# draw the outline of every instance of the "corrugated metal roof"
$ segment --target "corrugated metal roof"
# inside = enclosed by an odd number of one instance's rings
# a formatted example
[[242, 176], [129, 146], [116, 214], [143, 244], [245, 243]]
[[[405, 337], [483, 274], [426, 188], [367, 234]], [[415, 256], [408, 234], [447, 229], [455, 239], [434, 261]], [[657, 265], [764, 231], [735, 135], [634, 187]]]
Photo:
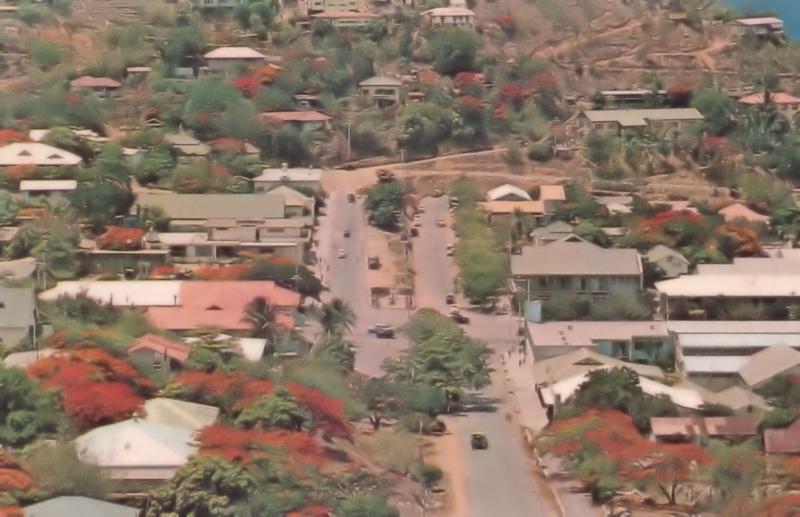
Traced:
[[783, 346], [778, 345], [771, 346], [752, 355], [749, 359], [738, 371], [743, 381], [749, 386], [757, 386], [782, 373], [790, 369], [800, 365], [800, 352], [788, 346]]
[[142, 207], [149, 206], [159, 207], [172, 219], [196, 220], [219, 219], [256, 220], [272, 218], [282, 218], [284, 214], [284, 200], [283, 196], [266, 193], [256, 194], [140, 194], [137, 198], [137, 204]]
[[56, 287], [41, 293], [38, 297], [45, 301], [54, 301], [60, 296], [74, 296], [83, 293], [101, 303], [122, 306], [147, 307], [152, 306], [172, 306], [180, 304], [180, 291], [181, 281], [161, 280], [101, 281], [63, 281], [58, 283]]
[[732, 416], [730, 417], [651, 417], [650, 422], [653, 435], [663, 437], [667, 436], [704, 437], [737, 437], [754, 436], [759, 433], [757, 429], [758, 419], [748, 416]]
[[508, 184], [504, 184], [489, 190], [486, 194], [486, 199], [489, 201], [496, 201], [509, 196], [516, 198], [517, 199], [506, 199], [503, 201], [510, 201], [525, 200], [530, 201], [532, 199], [529, 193], [523, 189], [514, 185]]
[[790, 426], [784, 429], [764, 429], [764, 448], [766, 453], [796, 453], [800, 452], [800, 419], [794, 421]]
[[0, 148], [0, 166], [27, 165], [50, 166], [60, 166], [77, 165], [82, 162], [82, 158], [76, 154], [46, 144], [33, 142], [26, 143], [12, 143]]
[[800, 297], [800, 274], [737, 273], [739, 274], [706, 274], [684, 275], [676, 278], [655, 283], [656, 289], [662, 293], [672, 297], [715, 297], [748, 298], [752, 297], [769, 298], [773, 297], [786, 298]]
[[542, 246], [523, 246], [521, 255], [511, 255], [511, 270], [513, 275], [525, 276], [572, 275], [602, 276], [607, 275], [626, 276], [641, 275], [642, 269], [640, 257], [636, 249], [605, 249], [587, 242], [555, 242]]
[[724, 356], [708, 355], [697, 356], [691, 355], [684, 355], [682, 359], [685, 371], [690, 374], [727, 374], [734, 375], [748, 360], [750, 356], [732, 356], [728, 355]]
[[25, 517], [139, 517], [140, 509], [81, 496], [60, 496], [28, 506], [24, 508]]
[[188, 359], [190, 352], [190, 347], [181, 341], [170, 339], [166, 337], [151, 333], [149, 333], [137, 339], [127, 352], [132, 353], [141, 350], [149, 350], [166, 356], [179, 362], [183, 362]]
[[579, 348], [572, 352], [551, 358], [535, 362], [533, 368], [533, 376], [536, 381], [543, 384], [555, 383], [568, 378], [600, 368], [619, 367], [628, 367], [642, 376], [658, 379], [664, 379], [663, 370], [655, 366], [628, 363], [611, 357], [606, 356], [585, 348]]
[[582, 112], [592, 123], [609, 122], [616, 122], [625, 127], [635, 127], [646, 126], [649, 121], [672, 121], [693, 120], [700, 121], [704, 119], [701, 113], [697, 110], [693, 108], [668, 108], [664, 109], [618, 110], [587, 110]]
[[196, 431], [216, 422], [220, 411], [217, 407], [168, 398], [159, 397], [145, 401], [144, 405], [145, 413], [145, 420], [152, 422], [174, 426]]
[[359, 86], [381, 86], [400, 87], [403, 83], [399, 80], [395, 78], [384, 76], [375, 76], [364, 80], [358, 83]]
[[262, 60], [266, 60], [267, 56], [250, 47], [233, 46], [229, 47], [221, 47], [208, 52], [204, 56], [205, 59], [239, 59]]
[[70, 191], [76, 189], [78, 184], [77, 180], [22, 180], [20, 183], [19, 190], [23, 192], [28, 191]]

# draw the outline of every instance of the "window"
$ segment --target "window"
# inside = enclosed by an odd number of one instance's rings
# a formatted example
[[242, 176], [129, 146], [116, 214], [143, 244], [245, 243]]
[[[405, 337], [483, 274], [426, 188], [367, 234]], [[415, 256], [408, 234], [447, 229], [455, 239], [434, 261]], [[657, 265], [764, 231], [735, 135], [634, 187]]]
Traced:
[[571, 278], [567, 277], [563, 277], [559, 278], [559, 284], [562, 289], [569, 289], [571, 286]]
[[601, 291], [608, 291], [609, 289], [609, 283], [608, 278], [602, 277], [598, 279], [598, 290]]
[[586, 278], [580, 278], [579, 281], [579, 290], [582, 291], [586, 291], [588, 287], [588, 282]]

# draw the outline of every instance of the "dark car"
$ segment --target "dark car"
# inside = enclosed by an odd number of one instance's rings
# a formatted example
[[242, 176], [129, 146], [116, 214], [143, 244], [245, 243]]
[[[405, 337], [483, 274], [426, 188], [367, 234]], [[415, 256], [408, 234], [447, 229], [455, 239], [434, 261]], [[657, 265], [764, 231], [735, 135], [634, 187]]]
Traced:
[[343, 233], [343, 235], [345, 238], [349, 238], [350, 236], [351, 235], [349, 230], [345, 230]]
[[452, 294], [448, 294], [446, 297], [446, 303], [449, 305], [451, 305], [455, 303], [455, 296]]
[[375, 333], [376, 337], [384, 339], [391, 339], [395, 337], [395, 328], [378, 328]]
[[373, 270], [378, 269], [382, 266], [381, 265], [379, 257], [375, 256], [371, 256], [369, 257], [368, 258], [368, 268]]
[[452, 311], [454, 312], [451, 312], [450, 316], [452, 320], [459, 324], [467, 324], [471, 321], [470, 320], [467, 316], [462, 315], [461, 313], [457, 311]]
[[356, 195], [353, 193], [348, 193], [347, 196], [347, 201], [350, 203], [355, 203], [356, 199]]
[[488, 440], [485, 434], [481, 433], [472, 433], [470, 438], [471, 448], [474, 449], [488, 449]]

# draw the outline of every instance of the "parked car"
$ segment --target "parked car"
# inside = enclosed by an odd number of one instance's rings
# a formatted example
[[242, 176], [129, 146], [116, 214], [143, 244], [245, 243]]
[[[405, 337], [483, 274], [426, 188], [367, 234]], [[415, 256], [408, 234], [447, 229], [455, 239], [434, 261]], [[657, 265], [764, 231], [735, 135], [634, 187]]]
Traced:
[[442, 190], [441, 190], [437, 188], [433, 190], [431, 196], [435, 198], [441, 197], [443, 194]]
[[349, 238], [351, 234], [349, 230], [345, 230], [343, 233], [343, 235], [345, 238]]
[[418, 237], [419, 235], [419, 229], [416, 227], [412, 227], [410, 231], [411, 238], [412, 237]]
[[379, 169], [376, 173], [377, 177], [380, 182], [388, 182], [393, 180], [394, 178], [394, 174], [392, 171], [385, 169]]
[[388, 328], [386, 329], [380, 329], [375, 333], [378, 338], [386, 339], [390, 339], [395, 338], [395, 330], [392, 328]]
[[377, 256], [372, 256], [368, 257], [368, 268], [373, 270], [378, 269], [381, 267], [380, 258]]
[[350, 203], [355, 203], [356, 199], [356, 197], [355, 193], [348, 193], [347, 196], [347, 201]]
[[342, 259], [346, 257], [346, 251], [343, 249], [339, 249], [337, 253], [337, 258]]
[[455, 310], [451, 311], [450, 316], [452, 320], [459, 324], [468, 324], [470, 323], [470, 319], [466, 316], [465, 316], [458, 311]]
[[474, 432], [476, 433], [471, 433], [470, 440], [472, 450], [473, 449], [488, 449], [488, 439], [484, 433], [480, 433]]
[[422, 214], [425, 213], [425, 209], [423, 205], [418, 205], [416, 209], [416, 213], [418, 214]]
[[436, 221], [436, 225], [440, 227], [444, 227], [446, 226], [446, 222], [441, 218], [437, 218]]
[[446, 295], [446, 303], [449, 305], [451, 305], [455, 303], [455, 297], [453, 294], [450, 294]]

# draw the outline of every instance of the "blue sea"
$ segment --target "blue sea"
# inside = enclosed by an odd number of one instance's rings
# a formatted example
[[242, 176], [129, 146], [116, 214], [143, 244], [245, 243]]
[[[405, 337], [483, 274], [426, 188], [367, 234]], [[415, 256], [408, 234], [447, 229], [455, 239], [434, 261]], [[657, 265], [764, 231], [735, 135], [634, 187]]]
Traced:
[[745, 14], [754, 13], [760, 13], [766, 11], [771, 11], [785, 22], [785, 30], [787, 35], [794, 39], [800, 39], [800, 0], [727, 0], [727, 3], [731, 5], [740, 12]]

